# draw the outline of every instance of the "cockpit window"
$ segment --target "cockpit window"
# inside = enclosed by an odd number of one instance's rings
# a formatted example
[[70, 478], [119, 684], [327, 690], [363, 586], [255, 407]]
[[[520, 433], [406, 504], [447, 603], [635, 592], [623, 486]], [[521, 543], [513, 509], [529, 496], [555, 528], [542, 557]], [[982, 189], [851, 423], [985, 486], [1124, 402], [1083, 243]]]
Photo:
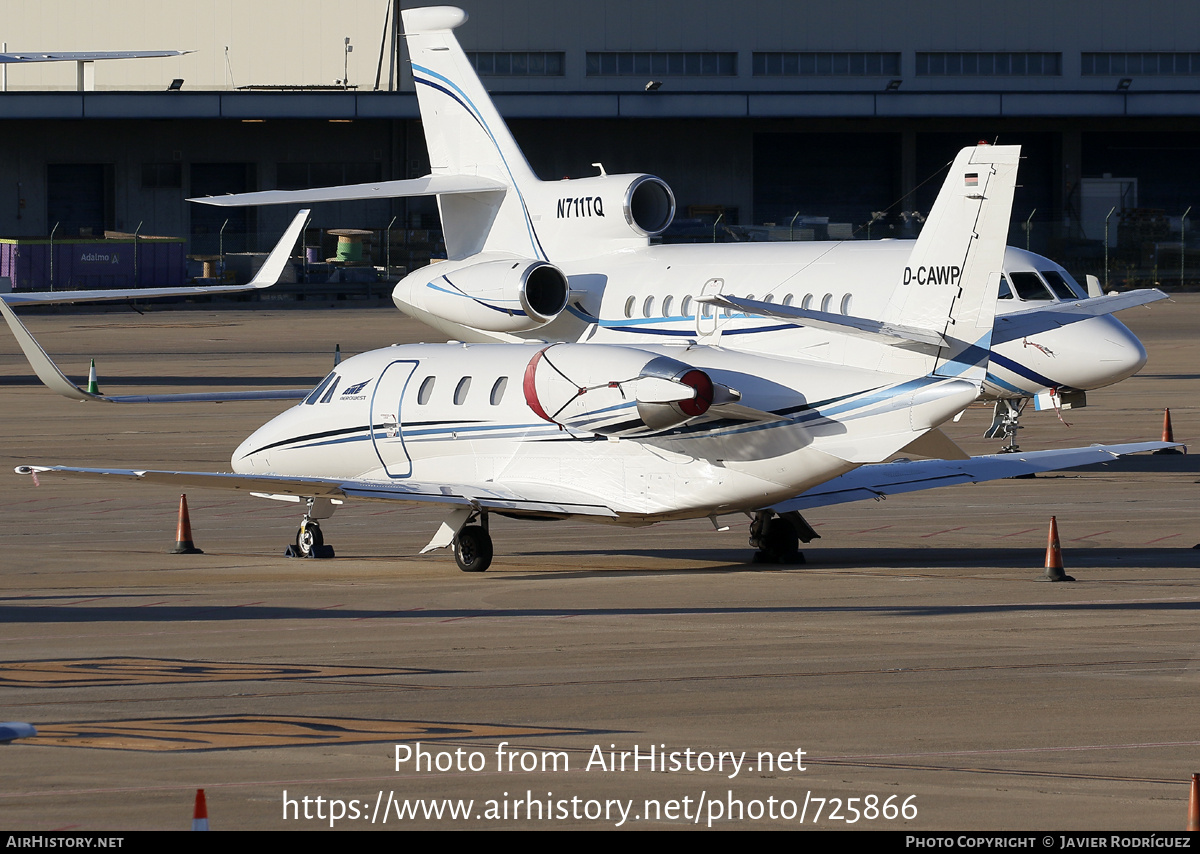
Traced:
[[303, 404], [312, 405], [316, 403], [329, 384], [336, 379], [336, 371], [330, 373], [313, 391], [305, 400]]
[[1073, 289], [1059, 272], [1052, 270], [1047, 271], [1040, 271], [1042, 276], [1057, 296], [1062, 300], [1074, 300], [1083, 295], [1078, 290], [1078, 285]]
[[338, 386], [340, 378], [335, 377], [333, 382], [329, 386], [327, 390], [320, 400], [320, 403], [326, 404], [330, 402]]
[[1010, 272], [1009, 278], [1019, 298], [1025, 301], [1048, 301], [1052, 299], [1051, 294], [1037, 274], [1032, 272]]
[[998, 299], [1006, 299], [1010, 300], [1013, 299], [1013, 294], [1006, 278], [1002, 276], [999, 285]]

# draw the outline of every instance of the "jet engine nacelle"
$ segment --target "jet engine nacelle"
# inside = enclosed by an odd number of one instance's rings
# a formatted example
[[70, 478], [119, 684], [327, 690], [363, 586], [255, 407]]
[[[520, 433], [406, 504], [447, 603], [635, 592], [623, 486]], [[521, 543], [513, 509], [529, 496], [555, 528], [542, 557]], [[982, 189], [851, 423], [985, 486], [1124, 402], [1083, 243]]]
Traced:
[[575, 235], [585, 236], [591, 241], [607, 239], [636, 238], [641, 240], [661, 234], [673, 221], [676, 205], [672, 191], [662, 179], [646, 174], [620, 174], [543, 183], [539, 185], [541, 218], [540, 230], [551, 224], [557, 239], [554, 244]]
[[628, 435], [657, 432], [680, 426], [706, 413], [713, 402], [714, 395], [728, 392], [715, 384], [704, 371], [674, 359], [620, 346], [586, 344], [556, 344], [538, 351], [528, 363], [524, 374], [523, 389], [527, 404], [541, 418], [567, 428], [606, 435]]
[[438, 262], [413, 272], [398, 283], [393, 293], [394, 299], [459, 324], [487, 331], [513, 333], [534, 330], [554, 320], [566, 306], [569, 290], [566, 276], [555, 266], [544, 261], [487, 253], [461, 261]]

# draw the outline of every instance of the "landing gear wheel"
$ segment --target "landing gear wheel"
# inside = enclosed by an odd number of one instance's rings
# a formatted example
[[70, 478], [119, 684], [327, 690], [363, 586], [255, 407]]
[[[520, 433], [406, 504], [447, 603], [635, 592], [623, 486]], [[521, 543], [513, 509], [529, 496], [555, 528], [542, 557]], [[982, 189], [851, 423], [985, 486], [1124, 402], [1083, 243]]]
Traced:
[[460, 530], [454, 541], [455, 559], [460, 569], [465, 572], [483, 572], [487, 570], [492, 560], [493, 554], [493, 545], [489, 533], [481, 526], [471, 525], [465, 527]]
[[313, 520], [305, 520], [300, 526], [297, 533], [295, 543], [296, 550], [301, 557], [309, 557], [324, 544], [322, 532], [317, 522]]

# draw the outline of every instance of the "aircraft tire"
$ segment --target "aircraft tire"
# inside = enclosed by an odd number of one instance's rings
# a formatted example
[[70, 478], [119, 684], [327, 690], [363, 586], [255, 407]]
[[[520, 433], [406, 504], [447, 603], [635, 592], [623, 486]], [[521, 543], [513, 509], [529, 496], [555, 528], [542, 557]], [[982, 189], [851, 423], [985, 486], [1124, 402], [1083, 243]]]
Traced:
[[309, 557], [324, 544], [321, 530], [318, 523], [314, 520], [306, 520], [298, 529], [295, 542], [297, 552], [303, 557]]
[[489, 568], [493, 555], [493, 545], [489, 534], [482, 526], [472, 525], [461, 529], [455, 539], [454, 544], [455, 559], [460, 569], [465, 572], [484, 572]]

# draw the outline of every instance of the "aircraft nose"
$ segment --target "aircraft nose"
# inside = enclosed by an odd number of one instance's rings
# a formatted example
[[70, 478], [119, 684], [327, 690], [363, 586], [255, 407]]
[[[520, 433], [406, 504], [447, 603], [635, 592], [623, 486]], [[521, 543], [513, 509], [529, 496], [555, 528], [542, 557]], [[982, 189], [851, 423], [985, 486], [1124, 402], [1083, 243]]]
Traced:
[[275, 419], [262, 426], [243, 441], [234, 452], [231, 459], [232, 470], [236, 473], [243, 474], [263, 473], [270, 471], [269, 456], [271, 447], [278, 435]]
[[1078, 360], [1072, 372], [1075, 376], [1063, 377], [1067, 385], [1084, 390], [1101, 388], [1119, 382], [1138, 372], [1147, 362], [1147, 353], [1140, 341], [1126, 326], [1110, 316], [1096, 318], [1073, 325], [1080, 328], [1074, 331], [1087, 337], [1082, 352], [1086, 353], [1086, 359]]

